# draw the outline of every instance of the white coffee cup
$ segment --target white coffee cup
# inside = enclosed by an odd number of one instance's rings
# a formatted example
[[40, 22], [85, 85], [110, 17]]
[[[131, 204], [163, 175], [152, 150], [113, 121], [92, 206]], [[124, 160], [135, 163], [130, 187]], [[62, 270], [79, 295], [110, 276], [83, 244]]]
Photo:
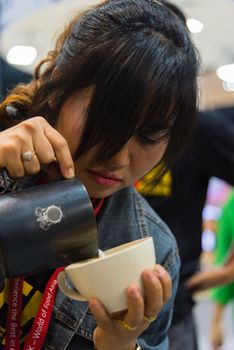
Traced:
[[99, 298], [110, 314], [127, 309], [126, 288], [131, 284], [137, 285], [144, 295], [141, 274], [145, 268], [151, 268], [155, 265], [156, 261], [154, 245], [152, 237], [147, 237], [130, 242], [113, 248], [100, 253], [99, 258], [95, 258], [68, 265], [58, 276], [58, 284], [60, 289], [66, 296], [79, 301], [89, 300], [93, 297]]

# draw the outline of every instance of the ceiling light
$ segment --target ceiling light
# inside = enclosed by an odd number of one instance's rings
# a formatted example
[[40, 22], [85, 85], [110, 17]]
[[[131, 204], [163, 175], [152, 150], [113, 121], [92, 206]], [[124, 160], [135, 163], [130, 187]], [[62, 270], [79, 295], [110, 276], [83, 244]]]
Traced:
[[37, 51], [34, 47], [30, 46], [23, 46], [17, 45], [15, 46], [14, 46], [8, 51], [7, 58], [8, 63], [18, 65], [30, 65], [35, 59], [37, 55]]
[[192, 18], [188, 18], [186, 21], [187, 27], [188, 27], [190, 32], [193, 33], [198, 33], [202, 31], [203, 29], [203, 23], [196, 19]]
[[224, 65], [219, 67], [216, 71], [217, 76], [221, 79], [227, 82], [229, 82], [233, 83], [234, 81], [234, 64], [227, 64], [229, 65]]

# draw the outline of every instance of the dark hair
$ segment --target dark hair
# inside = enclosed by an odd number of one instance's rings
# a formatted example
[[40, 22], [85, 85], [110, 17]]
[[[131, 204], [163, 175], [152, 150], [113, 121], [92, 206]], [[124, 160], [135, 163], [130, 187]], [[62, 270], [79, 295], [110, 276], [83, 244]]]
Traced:
[[[108, 160], [123, 147], [130, 137], [135, 136], [143, 143], [148, 144], [157, 142], [165, 138], [169, 139], [167, 150], [163, 159], [166, 165], [170, 164], [173, 159], [187, 143], [193, 130], [195, 115], [197, 90], [196, 79], [198, 67], [197, 53], [185, 27], [175, 14], [171, 12], [163, 2], [148, 0], [110, 0], [87, 12], [77, 20], [73, 21], [61, 49], [51, 62], [41, 79], [41, 85], [34, 98], [28, 111], [29, 115], [43, 115], [52, 125], [56, 124], [60, 109], [66, 98], [76, 91], [88, 87], [92, 87], [92, 94], [81, 142], [75, 155], [76, 158], [93, 147], [97, 146], [96, 162]], [[56, 74], [51, 74], [56, 66]]]
[[169, 2], [165, 0], [161, 0], [161, 2], [165, 4], [169, 10], [173, 12], [173, 13], [177, 15], [177, 16], [184, 24], [185, 26], [186, 24], [186, 17], [185, 15], [179, 7], [174, 4]]

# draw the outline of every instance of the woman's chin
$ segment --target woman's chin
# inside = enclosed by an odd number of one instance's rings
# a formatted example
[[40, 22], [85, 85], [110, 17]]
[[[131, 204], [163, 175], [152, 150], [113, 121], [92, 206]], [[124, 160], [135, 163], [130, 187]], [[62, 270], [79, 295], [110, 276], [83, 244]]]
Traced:
[[115, 191], [112, 187], [112, 189], [108, 188], [104, 189], [93, 188], [92, 186], [85, 186], [90, 197], [93, 198], [100, 198], [98, 199], [104, 198], [110, 196], [115, 193], [115, 192], [120, 189], [115, 189]]

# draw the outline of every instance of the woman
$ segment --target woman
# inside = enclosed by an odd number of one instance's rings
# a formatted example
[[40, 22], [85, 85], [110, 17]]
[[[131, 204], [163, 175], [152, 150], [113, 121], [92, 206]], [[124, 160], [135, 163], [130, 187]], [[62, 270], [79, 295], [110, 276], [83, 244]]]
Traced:
[[[144, 298], [133, 284], [126, 291], [129, 311], [117, 317], [110, 316], [95, 297], [87, 303], [72, 301], [57, 290], [52, 314], [46, 336], [41, 347], [45, 349], [93, 349], [94, 345], [99, 350], [167, 349], [168, 345], [166, 334], [170, 325], [174, 298], [178, 281], [179, 259], [175, 241], [167, 227], [134, 190], [131, 185], [158, 163], [170, 164], [187, 142], [193, 128], [196, 105], [196, 91], [197, 59], [196, 52], [184, 27], [173, 13], [161, 1], [145, 0], [114, 0], [105, 2], [74, 19], [58, 40], [56, 47], [35, 71], [35, 78], [31, 84], [16, 87], [1, 105], [1, 124], [5, 130], [0, 133], [0, 167], [6, 168], [14, 187], [21, 186], [25, 175], [32, 175], [34, 183], [49, 181], [62, 176], [66, 178], [77, 176], [81, 179], [99, 212], [97, 218], [99, 237], [99, 246], [102, 250], [148, 235], [153, 236], [158, 263], [153, 270], [145, 270], [142, 275], [145, 294]], [[27, 304], [23, 310], [21, 319], [22, 333], [22, 343], [30, 337], [31, 318], [35, 317], [36, 311]], [[51, 273], [47, 271], [23, 281], [38, 291], [42, 292]], [[17, 125], [12, 126], [17, 118]]]

